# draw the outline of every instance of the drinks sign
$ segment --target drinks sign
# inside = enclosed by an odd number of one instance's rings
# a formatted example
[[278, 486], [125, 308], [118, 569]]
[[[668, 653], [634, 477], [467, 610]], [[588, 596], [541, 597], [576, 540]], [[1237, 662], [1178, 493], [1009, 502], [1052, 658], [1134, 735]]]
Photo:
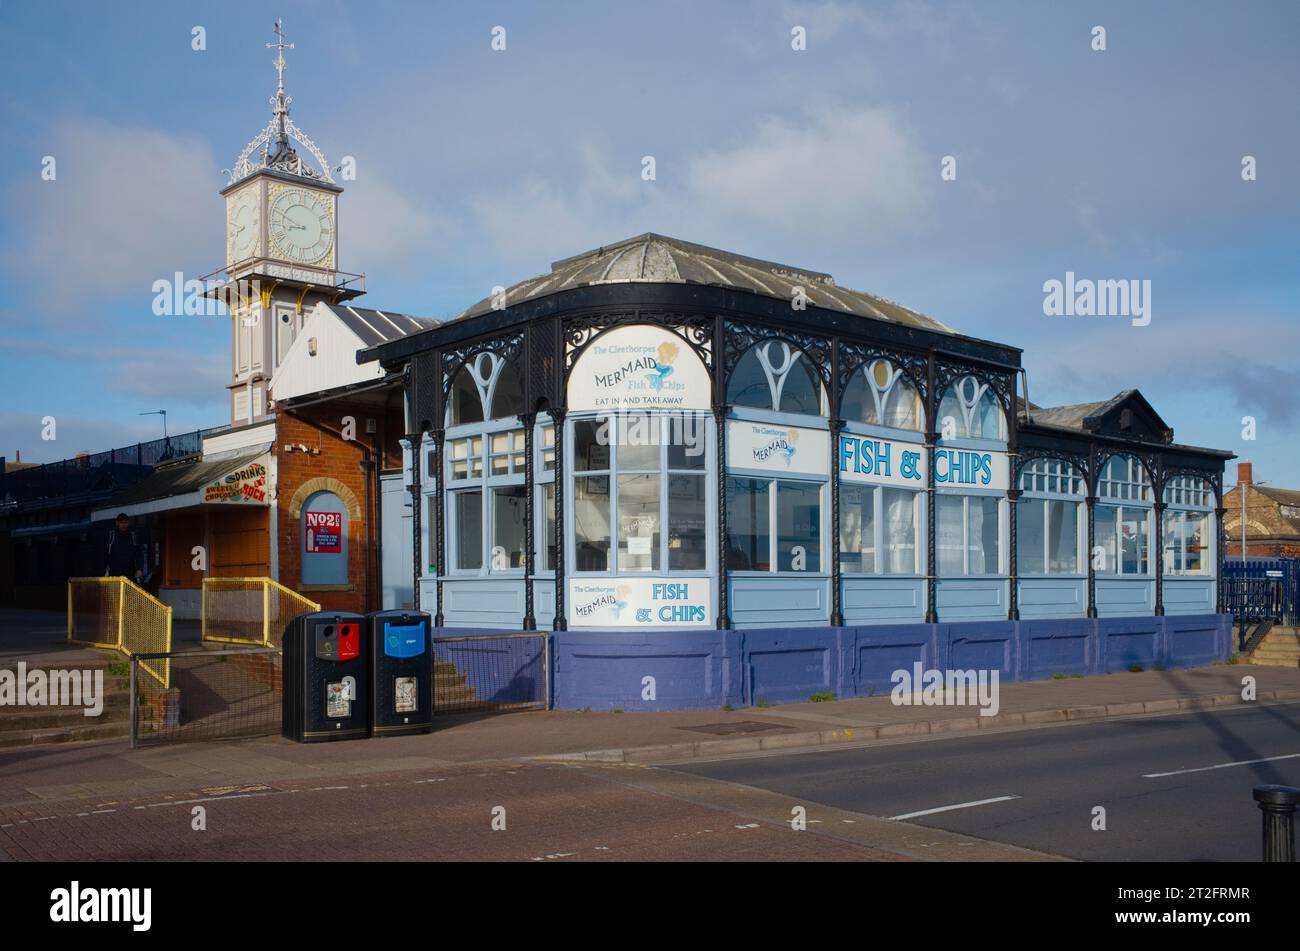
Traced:
[[577, 360], [571, 372], [568, 387], [568, 409], [572, 411], [640, 409], [680, 409], [707, 410], [711, 407], [709, 374], [703, 364], [683, 338], [668, 328], [650, 325], [631, 325], [613, 329], [595, 338]]
[[341, 512], [310, 512], [304, 512], [305, 542], [305, 553], [341, 553], [343, 521]]
[[267, 504], [267, 479], [268, 473], [265, 461], [257, 460], [247, 465], [205, 485], [202, 491], [202, 502], [207, 503]]

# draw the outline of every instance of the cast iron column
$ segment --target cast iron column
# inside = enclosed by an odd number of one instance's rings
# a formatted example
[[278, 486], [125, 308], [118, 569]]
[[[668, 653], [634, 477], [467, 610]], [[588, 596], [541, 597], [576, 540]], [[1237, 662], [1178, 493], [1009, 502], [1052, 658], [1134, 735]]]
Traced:
[[1164, 616], [1163, 595], [1163, 576], [1164, 572], [1163, 553], [1163, 514], [1166, 507], [1164, 501], [1159, 499], [1153, 503], [1154, 527], [1153, 531], [1155, 550], [1154, 566], [1155, 574], [1155, 603], [1154, 612], [1155, 616]]
[[927, 485], [926, 489], [927, 507], [927, 607], [925, 622], [931, 624], [938, 623], [937, 608], [936, 519], [935, 462], [935, 450], [939, 434], [935, 426], [938, 409], [938, 401], [935, 394], [936, 380], [936, 370], [934, 357], [932, 352], [928, 358], [927, 377], [927, 427], [925, 447], [927, 459]]
[[553, 629], [558, 631], [567, 630], [565, 581], [565, 515], [564, 511], [565, 487], [565, 424], [566, 408], [556, 408], [551, 411], [555, 432], [554, 446], [555, 452], [555, 555], [555, 613]]
[[422, 434], [407, 434], [405, 438], [411, 446], [411, 483], [408, 487], [412, 504], [413, 599], [413, 611], [420, 611], [422, 560], [422, 517], [421, 492], [421, 469], [423, 462], [423, 453]]
[[1087, 593], [1088, 599], [1087, 618], [1097, 618], [1096, 603], [1096, 574], [1094, 560], [1094, 552], [1096, 544], [1095, 535], [1095, 509], [1097, 497], [1091, 493], [1086, 497], [1087, 520]]
[[730, 629], [728, 577], [729, 538], [726, 505], [726, 428], [727, 406], [715, 405], [713, 409], [716, 430], [717, 500], [719, 537], [718, 558], [718, 589], [717, 602], [718, 606], [717, 627], [722, 630]]
[[439, 475], [435, 482], [435, 517], [433, 529], [436, 534], [435, 548], [436, 558], [435, 566], [436, 582], [436, 612], [434, 618], [434, 627], [442, 628], [445, 620], [443, 609], [443, 581], [445, 561], [445, 496], [444, 484], [446, 477], [446, 469], [443, 464], [445, 439], [445, 429], [440, 428], [433, 430], [435, 462]]
[[1088, 493], [1085, 501], [1087, 514], [1087, 545], [1086, 552], [1087, 574], [1087, 594], [1088, 602], [1086, 616], [1091, 619], [1097, 618], [1096, 601], [1096, 577], [1094, 555], [1096, 545], [1095, 532], [1095, 510], [1097, 499], [1096, 493], [1099, 480], [1098, 457], [1094, 444], [1089, 446]]
[[1216, 520], [1216, 545], [1215, 564], [1216, 612], [1221, 614], [1226, 612], [1226, 608], [1223, 587], [1223, 574], [1226, 544], [1226, 530], [1224, 526], [1224, 517], [1226, 513], [1226, 508], [1218, 506], [1215, 510]]
[[845, 422], [841, 419], [829, 419], [831, 451], [830, 469], [831, 513], [832, 518], [831, 547], [832, 610], [830, 618], [831, 627], [843, 626], [841, 589], [842, 585], [840, 558], [840, 513], [839, 440]]
[[534, 471], [534, 429], [536, 421], [536, 413], [525, 413], [520, 418], [524, 426], [525, 456], [525, 609], [523, 621], [523, 630], [531, 631], [536, 629], [533, 583], [533, 577], [535, 568], [534, 501], [535, 478]]
[[[1014, 487], [1007, 490], [1009, 510], [1009, 549], [1008, 554], [1009, 580], [1009, 598], [1008, 621], [1019, 621], [1018, 598], [1018, 552], [1017, 517], [1018, 501], [1022, 491]], [[1014, 474], [1016, 470], [1014, 454], [1009, 461], [1009, 472]]]

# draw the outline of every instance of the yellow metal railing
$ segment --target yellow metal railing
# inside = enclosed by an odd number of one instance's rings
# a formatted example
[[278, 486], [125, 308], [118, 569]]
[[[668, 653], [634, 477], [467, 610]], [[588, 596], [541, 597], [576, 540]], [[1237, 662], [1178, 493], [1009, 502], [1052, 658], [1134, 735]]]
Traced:
[[[70, 578], [68, 582], [68, 642], [118, 651], [126, 655], [164, 653], [171, 651], [172, 609], [123, 576], [96, 578]], [[170, 661], [164, 657], [140, 661], [140, 665], [164, 690], [170, 686]]]
[[267, 577], [221, 578], [203, 578], [202, 587], [202, 641], [275, 647], [281, 646], [285, 626], [295, 615], [322, 610], [320, 605]]

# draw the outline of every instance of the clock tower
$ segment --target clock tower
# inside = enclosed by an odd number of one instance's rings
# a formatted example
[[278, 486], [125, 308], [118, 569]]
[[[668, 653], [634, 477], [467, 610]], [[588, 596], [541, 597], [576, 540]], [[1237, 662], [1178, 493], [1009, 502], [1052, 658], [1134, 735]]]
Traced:
[[[221, 193], [226, 201], [226, 264], [209, 293], [226, 303], [231, 315], [232, 336], [229, 399], [232, 425], [251, 422], [269, 417], [268, 383], [315, 303], [347, 301], [364, 293], [364, 276], [345, 273], [338, 268], [338, 199], [343, 189], [334, 182], [322, 151], [292, 122], [284, 80], [286, 43], [280, 19], [273, 27], [277, 42], [265, 44], [278, 52], [274, 62], [278, 78], [270, 123], [242, 150]], [[294, 142], [311, 155], [308, 161], [295, 149]]]

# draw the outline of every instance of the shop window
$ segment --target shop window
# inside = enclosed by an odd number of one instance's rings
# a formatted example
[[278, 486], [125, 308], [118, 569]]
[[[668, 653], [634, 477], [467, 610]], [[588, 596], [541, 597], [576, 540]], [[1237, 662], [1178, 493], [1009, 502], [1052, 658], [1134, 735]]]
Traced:
[[843, 482], [840, 486], [840, 570], [847, 574], [889, 574], [910, 575], [921, 573], [917, 540], [920, 533], [920, 492], [881, 485], [865, 485]]
[[680, 438], [681, 427], [690, 427], [690, 435], [707, 433], [708, 415], [696, 413], [665, 415], [635, 413], [619, 416], [575, 420], [572, 425], [573, 471], [574, 571], [637, 574], [706, 570], [708, 563], [709, 523], [704, 440]]
[[449, 395], [448, 424], [450, 426], [479, 423], [483, 421], [482, 403], [478, 388], [469, 367], [464, 367], [457, 374], [453, 381]]
[[1214, 521], [1212, 515], [1215, 499], [1214, 491], [1204, 479], [1192, 476], [1177, 476], [1170, 479], [1164, 490], [1164, 501], [1167, 506], [1163, 513], [1162, 532], [1163, 571], [1166, 575], [1183, 576], [1208, 576], [1214, 573], [1212, 541]]
[[913, 431], [920, 431], [924, 416], [920, 395], [901, 370], [885, 359], [877, 359], [855, 372], [845, 390], [841, 414], [846, 421]]
[[993, 575], [1001, 573], [1001, 499], [991, 496], [952, 494], [937, 494], [936, 499], [936, 547], [939, 576], [956, 576]]
[[800, 572], [816, 573], [821, 571], [822, 483], [758, 478], [732, 477], [727, 480], [728, 568], [735, 571]]
[[818, 369], [807, 354], [783, 341], [772, 340], [756, 344], [744, 354], [733, 371], [728, 385], [727, 400], [734, 405], [775, 412], [824, 417], [827, 413], [826, 393]]
[[1094, 552], [1095, 571], [1099, 574], [1127, 576], [1150, 576], [1152, 569], [1150, 558], [1150, 541], [1152, 529], [1151, 484], [1145, 468], [1136, 457], [1122, 453], [1111, 456], [1101, 468], [1097, 492], [1098, 501], [1094, 513], [1095, 546], [1101, 552]]
[[1006, 440], [1005, 417], [997, 395], [988, 384], [970, 374], [951, 384], [940, 399], [938, 429], [943, 438]]
[[554, 572], [556, 568], [556, 546], [555, 539], [556, 517], [555, 468], [555, 427], [548, 416], [539, 417], [534, 433], [534, 450], [535, 454], [534, 473], [537, 514], [535, 570], [539, 572]]
[[1081, 552], [1086, 513], [1083, 497], [1086, 491], [1083, 473], [1064, 459], [1035, 459], [1024, 465], [1018, 482], [1022, 493], [1017, 503], [1017, 571], [1020, 576], [1045, 575], [1073, 575], [1085, 573]]

